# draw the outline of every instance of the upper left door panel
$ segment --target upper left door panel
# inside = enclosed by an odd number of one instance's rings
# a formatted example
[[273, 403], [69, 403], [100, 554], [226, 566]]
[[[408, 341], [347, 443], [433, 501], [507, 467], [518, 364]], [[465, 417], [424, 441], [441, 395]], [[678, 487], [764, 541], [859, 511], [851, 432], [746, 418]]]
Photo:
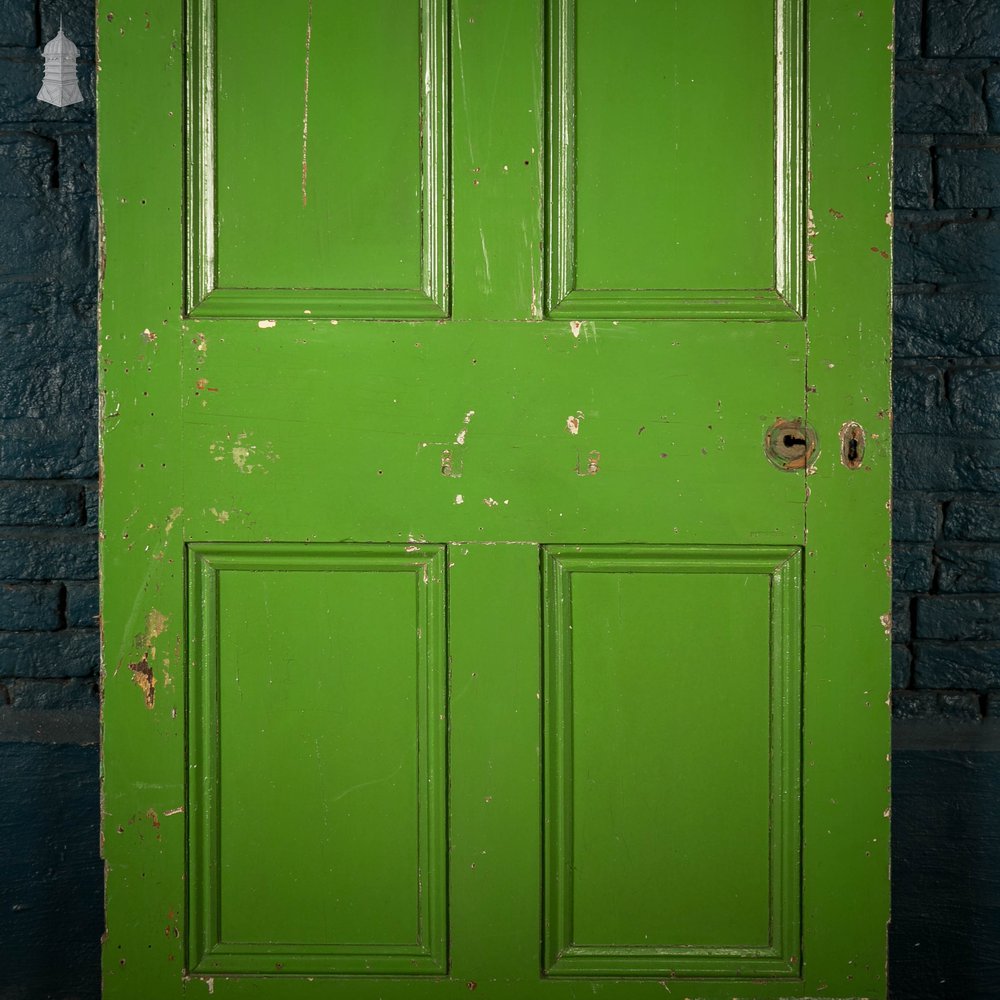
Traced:
[[448, 0], [298, 2], [290, 5], [243, 4], [233, 0], [194, 0], [188, 6], [187, 43], [188, 198], [187, 309], [195, 317], [287, 318], [316, 316], [399, 319], [440, 318], [448, 316], [449, 188], [446, 104], [448, 80]]

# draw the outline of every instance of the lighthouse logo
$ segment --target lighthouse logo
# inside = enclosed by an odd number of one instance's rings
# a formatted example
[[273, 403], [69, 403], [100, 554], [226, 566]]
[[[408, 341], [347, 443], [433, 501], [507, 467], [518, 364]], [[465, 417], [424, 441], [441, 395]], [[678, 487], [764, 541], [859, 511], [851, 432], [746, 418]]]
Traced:
[[79, 53], [78, 47], [63, 34], [61, 19], [58, 34], [44, 46], [43, 53], [45, 65], [43, 83], [37, 96], [38, 100], [61, 108], [84, 101], [78, 84], [76, 64]]

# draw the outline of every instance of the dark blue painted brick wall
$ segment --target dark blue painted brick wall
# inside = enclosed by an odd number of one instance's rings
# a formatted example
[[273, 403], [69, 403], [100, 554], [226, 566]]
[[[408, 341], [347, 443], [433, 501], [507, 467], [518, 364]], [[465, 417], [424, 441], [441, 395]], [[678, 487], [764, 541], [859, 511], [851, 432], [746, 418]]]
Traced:
[[971, 721], [1000, 712], [1000, 389], [1000, 2], [993, 0], [900, 0], [897, 5], [894, 412], [895, 476], [894, 519], [894, 657], [895, 715], [902, 717], [948, 716]]
[[[98, 663], [96, 513], [96, 182], [93, 85], [94, 53], [93, 4], [67, 1], [37, 3], [9, 0], [0, 4], [0, 413], [0, 712], [51, 710], [76, 713], [92, 732], [97, 711], [96, 682]], [[39, 46], [57, 30], [61, 16], [66, 33], [81, 47], [80, 75], [86, 102], [59, 110], [36, 100], [41, 70]]]
[[[97, 597], [96, 186], [94, 112], [94, 14], [92, 2], [0, 0], [0, 954], [0, 996], [5, 1000], [92, 1000], [99, 995], [99, 941], [103, 928], [99, 822], [97, 732], [98, 602]], [[66, 33], [81, 47], [80, 76], [86, 103], [58, 110], [34, 99], [42, 80], [39, 46], [56, 32], [61, 16]]]
[[[102, 921], [98, 849], [96, 520], [96, 239], [93, 6], [88, 0], [0, 0], [0, 738], [0, 936], [5, 952], [0, 998], [94, 998], [98, 995], [97, 948]], [[895, 418], [894, 711], [904, 726], [915, 720], [950, 720], [981, 730], [1000, 714], [1000, 102], [1000, 0], [897, 0]], [[1000, 961], [996, 920], [1000, 867], [989, 831], [999, 828], [996, 754], [954, 749], [897, 751], [894, 766], [894, 916], [891, 967], [896, 1000], [939, 996], [992, 997]], [[35, 101], [41, 73], [39, 46], [55, 32], [61, 16], [67, 33], [81, 48], [82, 105], [58, 110]]]

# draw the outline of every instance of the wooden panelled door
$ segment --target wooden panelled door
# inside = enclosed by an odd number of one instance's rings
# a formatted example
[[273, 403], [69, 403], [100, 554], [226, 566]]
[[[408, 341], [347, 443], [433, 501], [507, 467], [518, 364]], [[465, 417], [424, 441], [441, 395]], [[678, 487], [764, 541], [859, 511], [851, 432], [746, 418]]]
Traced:
[[888, 387], [890, 5], [818, 0], [288, 0], [101, 0], [100, 157], [106, 256], [100, 337], [103, 386], [104, 855], [107, 865], [106, 997], [365, 1000], [734, 998], [884, 997], [888, 890]]

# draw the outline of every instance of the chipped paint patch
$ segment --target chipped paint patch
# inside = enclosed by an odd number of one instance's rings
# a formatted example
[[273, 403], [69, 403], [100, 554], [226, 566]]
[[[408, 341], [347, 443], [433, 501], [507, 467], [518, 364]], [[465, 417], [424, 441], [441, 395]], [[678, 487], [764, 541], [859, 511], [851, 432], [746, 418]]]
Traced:
[[584, 341], [588, 342], [597, 340], [597, 329], [596, 324], [592, 321], [572, 321], [570, 324], [570, 329], [574, 339], [578, 339], [582, 336]]
[[566, 418], [566, 428], [570, 434], [576, 436], [579, 432], [581, 422], [584, 416], [582, 412], [577, 411], [576, 415], [571, 415]]
[[443, 450], [441, 457], [441, 474], [450, 478], [461, 478], [462, 472], [462, 461], [454, 456], [451, 449], [447, 448]]
[[816, 261], [814, 250], [813, 240], [818, 236], [818, 230], [815, 224], [813, 209], [809, 208], [807, 214], [807, 261], [811, 263]]
[[578, 476], [595, 476], [599, 473], [601, 455], [599, 451], [590, 451], [585, 462], [578, 457], [578, 459], [575, 471]]
[[455, 496], [454, 505], [460, 505], [464, 504], [464, 497], [462, 494], [458, 494]]
[[275, 320], [271, 319], [263, 319], [257, 322], [258, 328], [263, 329], [270, 329], [276, 327], [277, 324]]
[[176, 521], [183, 512], [183, 507], [174, 507], [170, 512], [164, 526], [164, 534], [168, 535]]
[[884, 614], [880, 616], [880, 622], [886, 636], [891, 636], [892, 624], [891, 614]]
[[144, 639], [147, 646], [151, 645], [166, 629], [169, 622], [169, 617], [158, 610], [154, 608], [147, 614], [145, 634]]
[[129, 663], [129, 668], [132, 673], [133, 680], [143, 693], [147, 709], [153, 710], [155, 702], [155, 692], [156, 680], [147, 658], [144, 656], [139, 662]]
[[148, 328], [143, 330], [143, 337], [147, 342], [151, 343], [155, 343], [157, 340], [157, 335]]
[[230, 518], [230, 515], [228, 511], [219, 511], [213, 507], [209, 509], [211, 514], [217, 519], [220, 524], [226, 524]]
[[466, 441], [466, 436], [469, 425], [472, 419], [475, 415], [476, 410], [470, 410], [466, 412], [463, 421], [463, 426], [456, 436], [455, 443], [459, 445], [464, 445]]
[[248, 432], [241, 432], [234, 440], [231, 434], [227, 434], [226, 439], [210, 443], [209, 450], [214, 460], [218, 462], [224, 461], [228, 455], [241, 473], [248, 474], [259, 468], [266, 474], [268, 470], [261, 463], [262, 458], [272, 461], [280, 457], [271, 451], [269, 443], [261, 449], [250, 441]]
[[499, 506], [499, 502], [492, 497], [488, 497], [483, 500], [484, 505], [493, 508]]

